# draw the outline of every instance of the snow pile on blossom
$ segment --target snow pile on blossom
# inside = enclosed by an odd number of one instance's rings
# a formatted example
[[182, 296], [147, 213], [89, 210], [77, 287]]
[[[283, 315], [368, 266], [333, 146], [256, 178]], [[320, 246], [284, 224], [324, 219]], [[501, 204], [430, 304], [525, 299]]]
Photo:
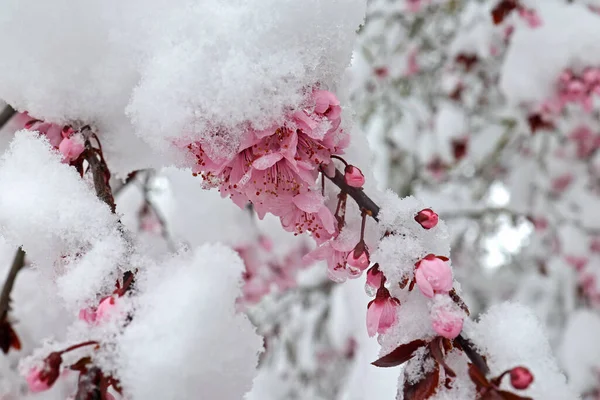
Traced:
[[240, 294], [240, 286], [243, 263], [232, 250], [220, 245], [205, 245], [193, 253], [183, 254], [143, 273], [139, 285], [140, 295], [134, 300], [135, 316], [117, 342], [117, 369], [126, 393], [134, 400], [156, 398], [193, 399], [197, 398], [240, 399], [250, 389], [255, 372], [262, 341], [245, 315], [236, 313], [235, 300]]
[[[32, 1], [11, 1], [5, 2], [0, 20], [0, 45], [5, 50], [0, 65], [0, 98], [35, 117], [62, 124], [75, 122], [94, 125], [100, 133], [108, 155], [116, 156], [120, 171], [155, 164], [142, 142], [150, 143], [156, 152], [166, 152], [169, 147], [183, 138], [194, 139], [209, 138], [219, 156], [229, 155], [237, 149], [245, 124], [251, 123], [260, 128], [282, 121], [287, 111], [302, 104], [311, 87], [318, 85], [326, 88], [335, 85], [349, 62], [355, 32], [364, 17], [364, 2], [358, 0], [297, 2], [293, 1], [200, 1], [196, 0], [110, 1], [90, 1], [84, 5], [72, 0], [43, 4]], [[59, 29], [65, 21], [69, 21], [69, 30]]]

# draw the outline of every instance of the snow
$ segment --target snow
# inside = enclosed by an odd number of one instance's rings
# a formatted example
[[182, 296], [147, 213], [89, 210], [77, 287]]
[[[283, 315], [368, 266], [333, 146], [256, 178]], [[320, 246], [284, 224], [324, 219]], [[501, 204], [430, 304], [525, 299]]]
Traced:
[[[534, 374], [534, 380], [530, 388], [518, 393], [536, 399], [561, 400], [579, 399], [575, 391], [567, 383], [565, 377], [558, 367], [542, 325], [532, 311], [522, 305], [507, 302], [492, 306], [467, 332], [467, 336], [475, 342], [486, 356], [488, 364], [491, 370], [491, 376], [496, 376], [506, 370], [519, 366], [525, 366]], [[507, 379], [501, 386], [506, 389], [511, 389]]]
[[596, 39], [600, 34], [600, 15], [591, 12], [582, 5], [545, 1], [542, 7], [538, 8], [543, 24], [535, 29], [522, 29], [515, 32], [502, 68], [500, 86], [510, 103], [537, 105], [554, 94], [554, 86], [561, 72], [568, 67], [580, 72], [584, 67], [600, 65], [600, 45]]
[[600, 347], [597, 339], [600, 332], [600, 318], [595, 312], [588, 310], [578, 310], [569, 316], [560, 347], [558, 351], [559, 357], [571, 384], [574, 389], [581, 393], [594, 389], [597, 385], [598, 381], [598, 377], [597, 372], [600, 367]]
[[60, 155], [52, 149], [46, 139], [30, 132], [23, 131], [17, 133], [9, 148], [0, 161], [0, 187], [8, 189], [0, 190], [0, 232], [10, 244], [17, 246], [22, 245], [31, 260], [38, 264], [47, 266], [62, 256], [73, 255], [91, 245], [101, 238], [111, 236], [116, 226], [117, 219], [110, 211], [107, 205], [99, 200], [92, 189], [81, 179], [74, 168], [62, 163]]
[[251, 388], [259, 353], [262, 349], [262, 341], [245, 315], [236, 313], [235, 300], [241, 294], [240, 287], [243, 264], [233, 251], [221, 245], [205, 245], [190, 253], [183, 253], [162, 264], [147, 270], [147, 275], [139, 281], [140, 293], [137, 301], [135, 316], [117, 342], [117, 368], [125, 391], [133, 400], [155, 398], [191, 399], [204, 398], [227, 399], [239, 399]]
[[[24, 1], [9, 0], [4, 3], [0, 24], [0, 31], [11, 33], [0, 37], [0, 45], [4, 50], [0, 66], [0, 98], [36, 117], [58, 123], [79, 122], [93, 125], [99, 132], [114, 170], [123, 174], [134, 168], [172, 162], [177, 159], [173, 144], [181, 139], [204, 138], [211, 141], [216, 152], [226, 157], [235, 152], [246, 123], [264, 127], [282, 119], [289, 107], [298, 106], [304, 101], [304, 91], [316, 85], [333, 89], [349, 63], [356, 30], [362, 21], [366, 3], [358, 0], [311, 0], [300, 3], [290, 0], [233, 0], [225, 3], [217, 0], [89, 1], [84, 4], [73, 0], [64, 0], [42, 5], [32, 0]], [[166, 157], [156, 159], [156, 153], [161, 153]], [[68, 29], [62, 28], [68, 20]]]

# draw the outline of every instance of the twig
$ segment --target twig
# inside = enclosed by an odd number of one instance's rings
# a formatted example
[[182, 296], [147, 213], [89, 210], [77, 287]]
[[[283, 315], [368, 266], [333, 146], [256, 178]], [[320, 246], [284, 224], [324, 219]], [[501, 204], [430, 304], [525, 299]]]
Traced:
[[113, 197], [117, 197], [122, 191], [132, 183], [135, 182], [136, 178], [139, 173], [145, 171], [143, 170], [136, 170], [130, 173], [129, 173], [127, 177], [124, 182], [121, 183], [112, 190], [113, 196]]
[[[371, 217], [376, 220], [380, 210], [379, 206], [361, 189], [352, 187], [346, 184], [344, 176], [340, 171], [336, 169], [335, 177], [331, 177], [324, 175], [343, 191], [349, 194], [356, 202], [362, 210], [366, 210]], [[460, 335], [455, 339], [461, 347], [466, 355], [477, 368], [485, 375], [489, 372], [489, 370], [482, 356], [476, 352], [469, 339], [468, 339]]]
[[354, 199], [361, 209], [367, 210], [369, 215], [376, 221], [378, 221], [378, 214], [380, 209], [378, 205], [369, 197], [365, 194], [362, 188], [358, 188], [350, 186], [345, 181], [343, 173], [336, 169], [335, 175], [332, 178], [324, 174], [329, 180], [337, 186], [344, 192]]
[[156, 206], [151, 198], [150, 193], [150, 182], [153, 176], [153, 171], [148, 171], [145, 178], [142, 191], [143, 191], [144, 203], [148, 207], [153, 211], [156, 218], [157, 219], [161, 229], [161, 235], [167, 244], [167, 245], [172, 252], [175, 252], [177, 249], [171, 237], [167, 228], [167, 224], [163, 214], [161, 210]]
[[[89, 134], [85, 141], [85, 148], [83, 156], [88, 163], [92, 172], [95, 191], [99, 199], [106, 203], [110, 208], [112, 213], [116, 213], [116, 206], [109, 181], [110, 177], [110, 172], [102, 155], [101, 150], [96, 149], [92, 146]], [[101, 158], [97, 158], [99, 154]]]
[[16, 110], [9, 105], [6, 105], [2, 111], [0, 113], [0, 129], [2, 129], [11, 119], [16, 113]]
[[0, 321], [4, 321], [6, 319], [10, 306], [10, 296], [18, 273], [24, 265], [25, 253], [20, 247], [16, 253], [11, 267], [1, 292], [0, 295]]

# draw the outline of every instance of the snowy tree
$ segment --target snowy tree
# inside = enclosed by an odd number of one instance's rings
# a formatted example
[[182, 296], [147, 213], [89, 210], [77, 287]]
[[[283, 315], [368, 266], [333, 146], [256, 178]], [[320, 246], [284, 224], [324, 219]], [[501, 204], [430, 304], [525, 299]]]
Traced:
[[[594, 34], [600, 20], [593, 5], [562, 1], [354, 0], [289, 0], [61, 1], [5, 0], [0, 18], [0, 97], [6, 104], [0, 116], [3, 153], [0, 163], [0, 261], [6, 276], [0, 295], [0, 398], [7, 399], [387, 399], [569, 399], [595, 395], [597, 359], [593, 338], [598, 325], [595, 258], [599, 249], [593, 212], [596, 193], [596, 94], [600, 94], [600, 60], [596, 61]], [[507, 257], [499, 246], [506, 235], [518, 235]]]

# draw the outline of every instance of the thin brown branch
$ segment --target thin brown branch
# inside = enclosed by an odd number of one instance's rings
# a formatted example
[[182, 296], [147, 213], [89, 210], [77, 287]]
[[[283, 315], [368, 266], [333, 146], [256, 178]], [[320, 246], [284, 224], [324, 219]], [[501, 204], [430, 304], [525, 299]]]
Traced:
[[380, 208], [372, 199], [365, 194], [362, 188], [353, 187], [347, 184], [344, 177], [343, 173], [336, 169], [335, 175], [332, 178], [324, 174], [328, 179], [351, 197], [353, 198], [360, 208], [366, 210], [371, 217], [376, 221], [379, 221], [378, 216]]
[[25, 253], [20, 247], [16, 253], [12, 264], [1, 292], [0, 295], [0, 321], [4, 321], [6, 319], [8, 312], [10, 308], [10, 297], [18, 272], [23, 268], [24, 264], [25, 257]]
[[111, 210], [112, 213], [116, 213], [116, 206], [109, 181], [110, 179], [110, 172], [102, 155], [101, 151], [93, 147], [90, 140], [90, 136], [88, 135], [85, 141], [85, 148], [83, 156], [88, 163], [93, 176], [94, 187], [98, 198], [107, 204]]
[[16, 113], [16, 110], [12, 107], [10, 105], [6, 105], [2, 111], [0, 113], [0, 129], [2, 129], [11, 119]]

